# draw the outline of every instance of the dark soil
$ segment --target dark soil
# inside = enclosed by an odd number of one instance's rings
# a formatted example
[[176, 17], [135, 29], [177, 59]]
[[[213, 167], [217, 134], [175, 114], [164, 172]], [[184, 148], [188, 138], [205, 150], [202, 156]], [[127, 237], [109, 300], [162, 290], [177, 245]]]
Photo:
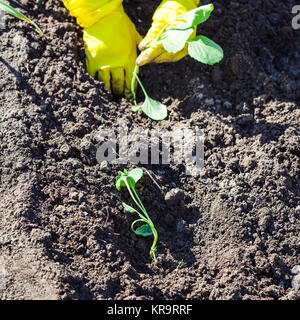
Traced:
[[[291, 28], [293, 1], [245, 1], [214, 0], [215, 13], [201, 28], [201, 32], [223, 46], [225, 57], [221, 64], [210, 68], [187, 57], [176, 64], [150, 65], [142, 68], [141, 76], [150, 96], [166, 103], [170, 112], [169, 119], [159, 123], [153, 122], [142, 115], [133, 113], [125, 99], [115, 100], [105, 89], [103, 84], [89, 77], [85, 68], [82, 32], [59, 0], [37, 1], [21, 0], [19, 7], [39, 24], [45, 34], [42, 39], [29, 25], [5, 15], [5, 27], [0, 30], [0, 120], [0, 198], [0, 264], [5, 271], [6, 289], [0, 292], [1, 299], [299, 299], [299, 277], [296, 265], [300, 263], [300, 109], [300, 31]], [[177, 124], [190, 128], [198, 126], [205, 132], [205, 168], [198, 177], [186, 176], [183, 166], [144, 166], [162, 187], [161, 191], [146, 174], [139, 192], [159, 232], [158, 256], [159, 266], [155, 266], [149, 257], [150, 239], [138, 238], [129, 230], [133, 215], [124, 212], [120, 201], [128, 196], [115, 190], [114, 179], [125, 166], [113, 165], [105, 169], [96, 160], [96, 136], [100, 127], [117, 129], [117, 120], [127, 121], [130, 128], [170, 128]], [[151, 23], [152, 14], [160, 1], [125, 1], [125, 7], [141, 34], [145, 34]], [[180, 201], [171, 201], [164, 196], [173, 189], [181, 195]], [[181, 260], [187, 263], [183, 268], [176, 268]]]

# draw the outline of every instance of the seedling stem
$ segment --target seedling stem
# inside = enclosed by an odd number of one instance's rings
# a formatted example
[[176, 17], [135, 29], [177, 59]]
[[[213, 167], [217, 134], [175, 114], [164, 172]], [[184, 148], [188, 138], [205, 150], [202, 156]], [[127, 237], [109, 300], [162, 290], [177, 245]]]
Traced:
[[[137, 206], [141, 211], [141, 213], [135, 209], [124, 203], [123, 204], [125, 210], [132, 213], [136, 213], [139, 215], [140, 219], [135, 220], [131, 225], [131, 229], [135, 234], [144, 236], [145, 237], [153, 235], [154, 239], [152, 245], [150, 249], [150, 256], [154, 261], [155, 264], [157, 264], [157, 260], [155, 254], [158, 235], [153, 223], [148, 214], [144, 206], [135, 189], [135, 185], [138, 180], [142, 177], [143, 173], [141, 169], [134, 169], [128, 172], [124, 169], [124, 173], [119, 174], [117, 178], [116, 185], [117, 189], [120, 189], [121, 186], [125, 186], [129, 192], [132, 199]], [[134, 225], [139, 222], [144, 222], [145, 224], [138, 228], [134, 230]]]

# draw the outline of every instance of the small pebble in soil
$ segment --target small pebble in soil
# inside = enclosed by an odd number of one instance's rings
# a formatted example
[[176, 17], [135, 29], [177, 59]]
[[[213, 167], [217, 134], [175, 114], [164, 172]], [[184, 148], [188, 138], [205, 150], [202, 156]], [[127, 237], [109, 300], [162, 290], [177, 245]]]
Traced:
[[66, 156], [69, 155], [69, 154], [71, 150], [70, 146], [68, 144], [64, 144], [60, 147], [60, 151], [62, 155], [62, 156]]

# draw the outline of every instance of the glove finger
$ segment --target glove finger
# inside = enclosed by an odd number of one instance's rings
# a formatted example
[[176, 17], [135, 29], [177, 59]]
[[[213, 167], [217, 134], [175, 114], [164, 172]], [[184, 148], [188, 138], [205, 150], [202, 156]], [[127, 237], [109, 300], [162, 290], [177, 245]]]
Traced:
[[138, 48], [140, 51], [143, 51], [150, 42], [148, 38], [145, 38], [139, 43]]
[[140, 43], [138, 47], [140, 51], [141, 51], [145, 50], [146, 46], [156, 39], [157, 36], [163, 27], [165, 25], [161, 22], [160, 21], [156, 22], [153, 22], [151, 27], [150, 29], [143, 40]]
[[94, 78], [97, 71], [97, 69], [95, 69], [93, 62], [93, 58], [89, 50], [86, 49], [85, 51], [86, 57], [86, 64], [87, 72], [88, 72], [90, 76]]
[[[131, 83], [133, 75], [133, 72], [135, 67], [135, 63], [128, 65], [125, 70], [125, 94], [131, 92]], [[137, 85], [137, 84], [138, 83], [134, 84]]]
[[104, 82], [106, 88], [110, 93], [111, 91], [111, 77], [110, 70], [108, 69], [104, 69], [102, 70], [98, 70], [98, 78], [99, 80]]
[[121, 95], [124, 93], [125, 79], [125, 73], [124, 68], [115, 68], [111, 69], [111, 88], [113, 93], [117, 95]]
[[136, 63], [138, 66], [142, 66], [148, 63], [154, 62], [158, 57], [164, 53], [164, 50], [162, 46], [160, 45], [156, 46], [154, 46], [147, 49], [141, 53], [138, 57], [136, 61]]
[[157, 63], [174, 62], [178, 61], [184, 57], [188, 54], [188, 52], [187, 45], [184, 49], [175, 54], [171, 54], [167, 52], [164, 51], [164, 52], [153, 60], [153, 62]]

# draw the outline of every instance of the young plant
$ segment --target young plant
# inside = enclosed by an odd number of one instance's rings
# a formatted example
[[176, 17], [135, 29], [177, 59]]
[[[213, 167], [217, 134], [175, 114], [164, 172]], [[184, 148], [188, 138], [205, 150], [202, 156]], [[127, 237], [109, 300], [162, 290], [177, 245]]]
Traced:
[[[223, 58], [223, 51], [220, 46], [210, 39], [202, 35], [197, 36], [191, 40], [190, 38], [196, 26], [206, 21], [209, 17], [214, 8], [213, 4], [209, 4], [198, 7], [179, 16], [175, 19], [171, 21], [162, 29], [158, 35], [146, 48], [147, 49], [155, 45], [162, 45], [167, 52], [174, 54], [182, 50], [187, 45], [189, 56], [202, 63], [212, 65], [220, 62]], [[153, 120], [162, 120], [166, 118], [167, 114], [166, 106], [150, 98], [147, 94], [137, 74], [138, 74], [139, 69], [136, 65], [133, 75], [131, 88], [134, 106], [131, 108], [135, 113], [140, 109]], [[145, 102], [140, 106], [136, 104], [135, 84], [137, 80], [145, 95]], [[173, 27], [170, 26], [176, 21], [182, 21], [182, 23], [177, 24]]]
[[0, 0], [0, 10], [2, 10], [11, 15], [15, 17], [25, 21], [33, 25], [38, 33], [41, 35], [43, 35], [42, 31], [41, 30], [36, 23], [31, 20], [14, 8], [3, 1]]
[[187, 263], [185, 262], [184, 261], [182, 258], [181, 262], [180, 260], [175, 270], [175, 272], [178, 272], [178, 270], [184, 267], [184, 265], [185, 267]]
[[[132, 87], [131, 90], [132, 90], [134, 106], [132, 107], [132, 111], [137, 112], [141, 109], [147, 116], [153, 120], [157, 121], [162, 120], [166, 118], [168, 114], [166, 106], [158, 101], [154, 100], [155, 99], [150, 98], [141, 82], [141, 81], [138, 76], [139, 67], [137, 65], [134, 70], [133, 75]], [[135, 83], [136, 79], [139, 84], [145, 96], [145, 100], [143, 104], [141, 105], [137, 105], [136, 101], [135, 88]]]
[[[132, 231], [137, 235], [145, 237], [153, 236], [153, 243], [150, 249], [150, 256], [154, 261], [155, 265], [158, 262], [155, 255], [158, 236], [157, 232], [152, 221], [149, 216], [135, 189], [136, 183], [142, 178], [143, 174], [143, 170], [139, 168], [135, 168], [128, 172], [124, 168], [124, 172], [119, 174], [116, 179], [116, 187], [118, 191], [122, 187], [126, 187], [132, 199], [140, 211], [137, 210], [132, 207], [124, 202], [122, 203], [125, 210], [129, 212], [138, 214], [140, 218], [135, 220], [131, 225]], [[134, 227], [138, 223], [145, 223], [135, 229]]]

